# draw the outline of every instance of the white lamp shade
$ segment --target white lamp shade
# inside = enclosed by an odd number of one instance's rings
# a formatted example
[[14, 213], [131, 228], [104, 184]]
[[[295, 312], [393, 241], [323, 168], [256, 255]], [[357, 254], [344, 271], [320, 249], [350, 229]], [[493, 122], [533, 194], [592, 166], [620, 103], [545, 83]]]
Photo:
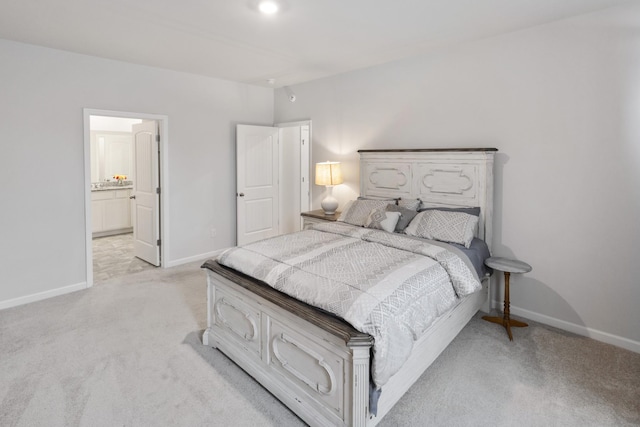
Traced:
[[341, 167], [339, 162], [328, 162], [317, 163], [316, 165], [315, 184], [318, 185], [331, 186], [341, 184], [344, 182], [342, 174]]

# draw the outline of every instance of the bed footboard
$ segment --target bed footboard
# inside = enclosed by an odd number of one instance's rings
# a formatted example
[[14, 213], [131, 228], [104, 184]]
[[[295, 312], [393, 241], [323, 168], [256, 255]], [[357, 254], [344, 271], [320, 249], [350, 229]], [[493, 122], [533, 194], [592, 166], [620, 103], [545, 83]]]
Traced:
[[447, 346], [474, 315], [488, 301], [489, 289], [488, 277], [484, 278], [482, 290], [464, 299], [453, 309], [435, 322], [426, 334], [416, 342], [411, 356], [402, 368], [385, 386], [378, 402], [378, 414], [374, 417], [369, 411], [369, 386], [372, 337], [356, 330], [344, 321], [279, 292], [265, 284], [210, 260], [203, 265], [207, 274], [208, 327], [203, 336], [203, 344], [219, 349], [259, 382], [307, 423], [313, 426], [375, 426]]
[[319, 312], [307, 305], [229, 270], [211, 261], [206, 264], [208, 295], [208, 327], [203, 336], [203, 343], [221, 350], [310, 425], [324, 426], [328, 425], [365, 426], [369, 421], [369, 382], [371, 337], [358, 331], [331, 315]]

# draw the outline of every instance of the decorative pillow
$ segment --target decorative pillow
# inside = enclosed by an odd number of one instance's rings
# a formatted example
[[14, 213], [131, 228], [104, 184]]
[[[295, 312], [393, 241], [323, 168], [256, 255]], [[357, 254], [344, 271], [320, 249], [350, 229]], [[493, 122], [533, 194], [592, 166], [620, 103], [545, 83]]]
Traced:
[[381, 198], [366, 196], [358, 196], [357, 200], [378, 200], [378, 201], [382, 200], [391, 202], [395, 203], [400, 199], [396, 198]]
[[385, 207], [388, 212], [399, 212], [401, 215], [397, 223], [395, 228], [395, 232], [400, 232], [398, 233], [404, 232], [405, 229], [409, 224], [414, 217], [418, 214], [416, 211], [408, 209], [398, 206], [389, 204]]
[[384, 207], [382, 208], [373, 209], [370, 213], [365, 224], [366, 228], [381, 229], [388, 232], [393, 232], [401, 216], [401, 212], [395, 212], [387, 211]]
[[417, 211], [421, 204], [421, 200], [419, 199], [402, 199], [402, 198], [398, 200], [398, 206], [415, 211]]
[[435, 210], [451, 212], [461, 212], [466, 213], [470, 215], [479, 216], [480, 214], [480, 207], [459, 207], [455, 208], [441, 207], [425, 207], [418, 209], [418, 212], [421, 212], [429, 210]]
[[461, 244], [468, 248], [473, 240], [474, 234], [478, 221], [478, 217], [461, 212], [457, 212], [436, 210], [426, 210], [418, 214], [405, 230], [405, 234], [430, 239]]
[[372, 210], [379, 208], [384, 208], [387, 204], [393, 203], [392, 201], [376, 200], [354, 200], [347, 203], [337, 221], [341, 221], [350, 224], [358, 226], [364, 226]]

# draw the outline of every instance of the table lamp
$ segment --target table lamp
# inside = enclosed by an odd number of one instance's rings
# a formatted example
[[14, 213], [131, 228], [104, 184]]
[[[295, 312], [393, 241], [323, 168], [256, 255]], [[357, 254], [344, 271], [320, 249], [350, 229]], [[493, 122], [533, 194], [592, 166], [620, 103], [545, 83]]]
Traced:
[[340, 184], [344, 182], [341, 170], [340, 162], [327, 162], [316, 163], [315, 184], [318, 185], [324, 185], [327, 189], [326, 197], [321, 201], [321, 206], [324, 211], [325, 215], [334, 215], [338, 207], [338, 201], [332, 194], [333, 186]]

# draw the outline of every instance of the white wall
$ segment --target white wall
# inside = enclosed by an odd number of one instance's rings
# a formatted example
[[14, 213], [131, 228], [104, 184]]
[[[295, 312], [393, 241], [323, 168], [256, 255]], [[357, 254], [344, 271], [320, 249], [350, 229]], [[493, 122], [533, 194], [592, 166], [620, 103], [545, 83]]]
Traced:
[[[61, 289], [81, 288], [85, 280], [85, 241], [83, 125], [83, 108], [167, 115], [169, 122], [170, 237], [165, 263], [169, 265], [198, 257], [233, 244], [235, 240], [235, 123], [273, 124], [273, 90], [193, 75], [146, 67], [0, 40], [0, 172], [3, 177], [0, 181], [0, 308], [59, 293]], [[210, 228], [217, 228], [216, 240], [209, 238]]]
[[[342, 203], [358, 194], [358, 148], [498, 147], [496, 168], [496, 204], [494, 230], [494, 255], [522, 258], [533, 266], [532, 273], [512, 277], [512, 312], [550, 324], [640, 351], [640, 261], [640, 86], [640, 5], [634, 4], [467, 44], [415, 59], [396, 62], [292, 87], [298, 99], [290, 104], [283, 89], [275, 92], [276, 123], [310, 117], [314, 123], [313, 161], [343, 160], [347, 184], [336, 190]], [[314, 185], [314, 207], [318, 208], [323, 189]], [[502, 295], [494, 295], [498, 306], [502, 305]]]

